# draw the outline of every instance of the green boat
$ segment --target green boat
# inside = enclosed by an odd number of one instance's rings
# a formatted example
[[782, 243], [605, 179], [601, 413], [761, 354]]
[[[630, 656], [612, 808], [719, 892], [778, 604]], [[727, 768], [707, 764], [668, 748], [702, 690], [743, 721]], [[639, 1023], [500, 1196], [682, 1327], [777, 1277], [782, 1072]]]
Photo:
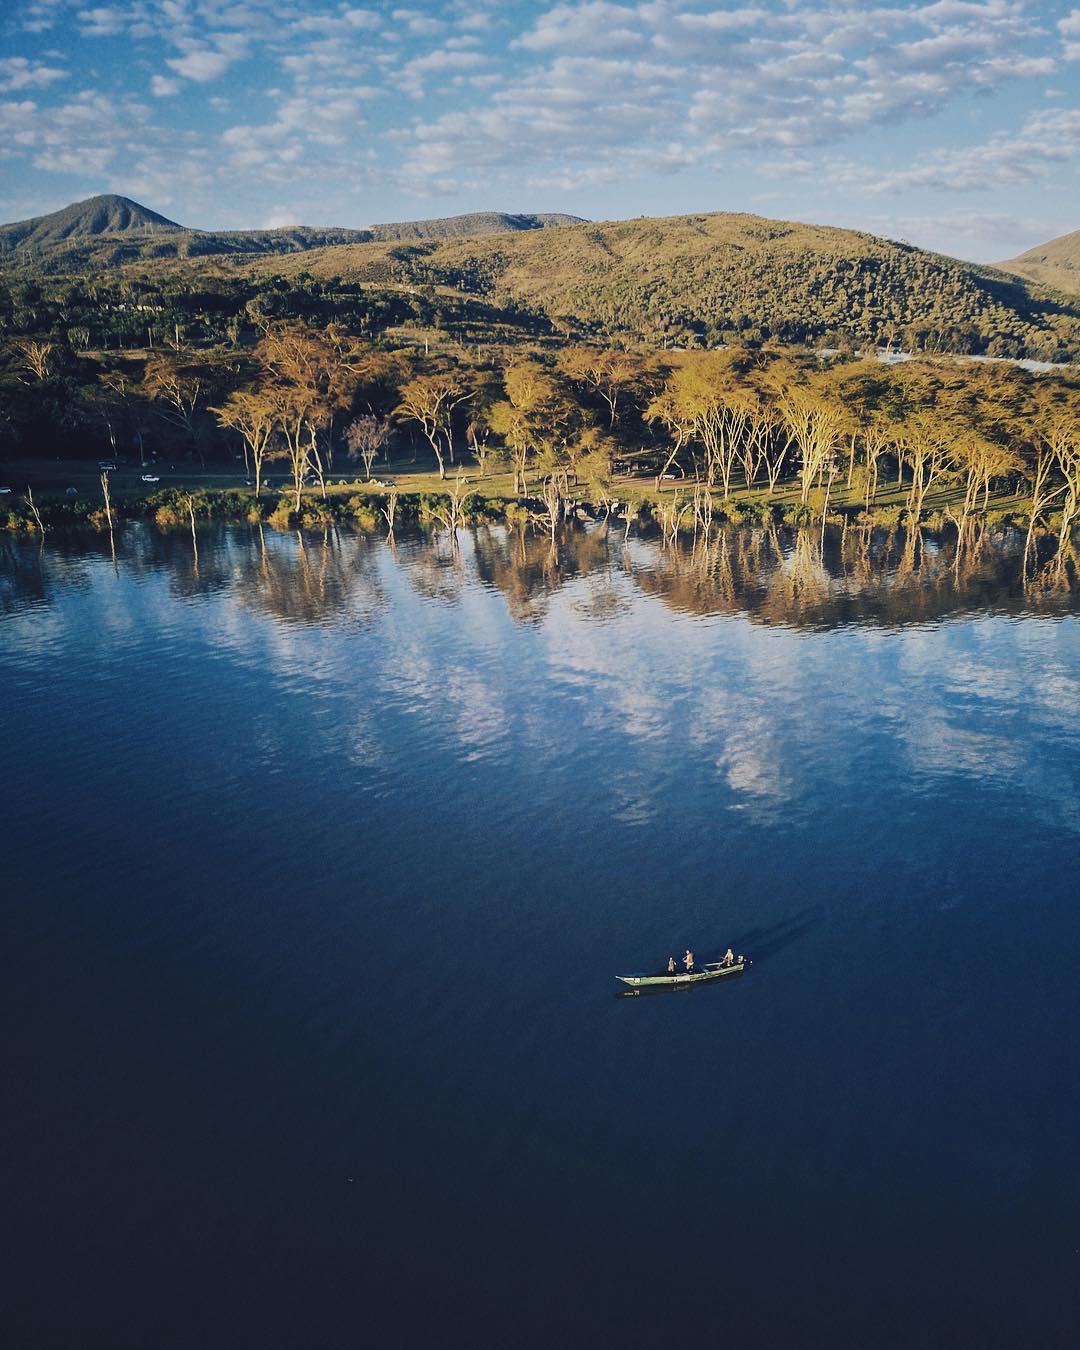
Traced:
[[619, 975], [615, 977], [637, 991], [644, 988], [681, 987], [716, 981], [743, 973], [752, 962], [740, 954], [732, 963], [710, 962], [688, 972], [673, 974], [667, 971], [654, 974]]

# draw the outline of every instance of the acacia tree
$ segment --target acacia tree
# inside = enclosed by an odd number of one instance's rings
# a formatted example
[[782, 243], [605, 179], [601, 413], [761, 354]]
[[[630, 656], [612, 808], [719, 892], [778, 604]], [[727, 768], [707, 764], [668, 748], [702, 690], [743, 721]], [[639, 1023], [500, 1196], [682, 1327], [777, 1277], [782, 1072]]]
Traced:
[[[142, 389], [161, 418], [181, 431], [190, 443], [198, 447], [196, 432], [196, 418], [202, 403], [206, 373], [205, 369], [185, 354], [163, 352], [154, 355], [148, 360], [143, 374]], [[199, 448], [200, 459], [204, 458]]]
[[921, 516], [926, 495], [933, 484], [939, 479], [947, 464], [948, 441], [946, 428], [939, 416], [933, 413], [919, 413], [907, 418], [900, 426], [897, 438], [897, 447], [901, 466], [911, 470], [911, 482], [907, 496], [906, 509], [913, 524], [917, 524]]
[[614, 430], [620, 399], [631, 391], [640, 378], [640, 365], [629, 353], [589, 347], [570, 347], [561, 352], [558, 361], [559, 368], [571, 382], [583, 385], [598, 395], [607, 406], [609, 430]]
[[238, 390], [230, 394], [221, 407], [210, 409], [222, 426], [237, 431], [242, 437], [246, 454], [250, 453], [254, 472], [256, 497], [260, 496], [263, 465], [270, 451], [277, 424], [277, 409], [274, 399], [261, 390]]
[[306, 324], [288, 322], [268, 325], [264, 336], [256, 348], [256, 356], [265, 374], [261, 391], [272, 405], [275, 423], [284, 440], [293, 480], [294, 510], [300, 512], [305, 475], [311, 470], [315, 471], [325, 496], [324, 468], [317, 441], [318, 430], [327, 424], [335, 409], [348, 401], [353, 381], [325, 333], [309, 328]]
[[842, 409], [812, 386], [797, 386], [787, 390], [779, 400], [778, 408], [785, 425], [801, 456], [801, 502], [806, 505], [813, 485], [822, 480], [834, 461], [845, 427], [845, 417]]
[[983, 512], [987, 508], [991, 482], [1021, 468], [1020, 460], [1007, 448], [971, 429], [964, 429], [953, 437], [951, 449], [952, 466], [964, 484], [964, 495], [960, 514], [957, 518], [958, 549], [964, 545], [970, 520], [980, 496], [983, 500]]
[[1080, 439], [1075, 422], [1062, 419], [1060, 423], [1055, 423], [1052, 438], [1053, 451], [1058, 470], [1064, 480], [1064, 489], [1056, 568], [1059, 576], [1063, 574], [1073, 523], [1080, 513]]
[[14, 345], [20, 354], [20, 364], [27, 373], [40, 382], [46, 381], [52, 373], [53, 365], [53, 355], [57, 346], [53, 342], [28, 338], [23, 338], [16, 341]]
[[683, 415], [679, 400], [673, 390], [666, 385], [651, 398], [645, 409], [644, 418], [647, 422], [660, 422], [668, 432], [671, 440], [666, 457], [659, 467], [655, 481], [657, 489], [687, 443], [692, 433], [692, 425]]
[[454, 462], [453, 418], [456, 409], [470, 398], [470, 390], [460, 375], [452, 370], [432, 374], [415, 376], [401, 386], [397, 415], [403, 419], [418, 422], [436, 457], [440, 480], [446, 478], [446, 460]]
[[506, 398], [494, 404], [489, 415], [489, 424], [494, 432], [502, 438], [509, 454], [516, 493], [524, 494], [527, 489], [527, 473], [530, 459], [546, 451], [550, 459], [555, 453], [555, 443], [566, 423], [568, 409], [557, 382], [538, 362], [527, 360], [512, 363], [502, 374]]

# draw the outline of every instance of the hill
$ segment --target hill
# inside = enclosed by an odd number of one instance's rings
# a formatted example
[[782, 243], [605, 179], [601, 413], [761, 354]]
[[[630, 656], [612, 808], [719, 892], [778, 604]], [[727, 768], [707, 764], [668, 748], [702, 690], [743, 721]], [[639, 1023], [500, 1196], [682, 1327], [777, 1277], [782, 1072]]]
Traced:
[[1067, 292], [1080, 294], [1080, 230], [1076, 230], [1032, 248], [1013, 259], [997, 264], [1001, 269]]
[[[0, 230], [0, 266], [12, 286], [24, 280], [76, 283], [105, 273], [138, 285], [146, 300], [188, 293], [193, 313], [235, 308], [258, 298], [260, 312], [281, 317], [330, 312], [373, 333], [411, 321], [470, 333], [472, 341], [501, 330], [680, 346], [769, 340], [841, 347], [875, 344], [918, 350], [1062, 360], [1080, 357], [1080, 295], [1076, 299], [1014, 272], [980, 266], [853, 230], [727, 212], [592, 223], [565, 216], [488, 213], [372, 226], [362, 230], [295, 226], [272, 230], [216, 232], [190, 230], [123, 198], [106, 197]], [[1056, 256], [1067, 262], [1067, 236]]]
[[0, 226], [0, 254], [22, 250], [40, 258], [53, 251], [60, 250], [73, 243], [103, 236], [137, 237], [182, 232], [183, 227], [161, 215], [125, 197], [112, 195], [102, 195], [72, 204], [51, 214]]
[[725, 341], [732, 337], [837, 343], [846, 340], [939, 350], [1059, 359], [1080, 351], [1080, 310], [1025, 279], [860, 232], [738, 214], [710, 214], [569, 225], [540, 237], [531, 232], [387, 245], [368, 243], [316, 250], [299, 259], [261, 259], [251, 265], [286, 276], [302, 271], [370, 283], [425, 284], [479, 299], [496, 308], [533, 311], [557, 327], [648, 341]]
[[51, 214], [0, 227], [0, 266], [29, 268], [44, 272], [68, 271], [120, 265], [145, 260], [240, 254], [284, 254], [324, 247], [374, 241], [443, 239], [499, 232], [543, 229], [579, 221], [578, 217], [550, 214], [473, 213], [461, 216], [376, 225], [362, 229], [298, 226], [266, 230], [234, 231], [206, 231], [187, 228], [122, 196], [104, 195], [73, 204]]

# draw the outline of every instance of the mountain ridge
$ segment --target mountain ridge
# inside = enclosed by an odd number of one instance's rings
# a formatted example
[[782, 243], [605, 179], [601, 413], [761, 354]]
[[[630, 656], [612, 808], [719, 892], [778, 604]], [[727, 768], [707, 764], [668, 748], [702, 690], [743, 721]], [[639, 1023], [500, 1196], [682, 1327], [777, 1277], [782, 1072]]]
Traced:
[[316, 278], [324, 295], [343, 285], [388, 316], [423, 296], [420, 309], [486, 316], [480, 322], [517, 325], [538, 332], [661, 345], [785, 342], [841, 347], [897, 344], [908, 349], [1062, 361], [1080, 357], [1080, 300], [1012, 270], [974, 264], [855, 230], [724, 212], [597, 222], [562, 216], [483, 213], [351, 230], [300, 226], [261, 231], [192, 231], [125, 198], [105, 197], [77, 203], [51, 216], [0, 228], [0, 269], [10, 283], [123, 273], [149, 291], [162, 286], [196, 293], [224, 282], [258, 292], [281, 283], [275, 311], [288, 314]]
[[115, 194], [100, 194], [47, 214], [0, 226], [0, 263], [17, 264], [27, 258], [37, 262], [89, 266], [97, 262], [108, 265], [148, 258], [207, 256], [214, 254], [286, 253], [351, 243], [448, 238], [559, 227], [582, 219], [558, 213], [475, 212], [463, 215], [373, 225], [359, 228], [294, 225], [260, 230], [201, 230], [179, 224], [131, 199]]

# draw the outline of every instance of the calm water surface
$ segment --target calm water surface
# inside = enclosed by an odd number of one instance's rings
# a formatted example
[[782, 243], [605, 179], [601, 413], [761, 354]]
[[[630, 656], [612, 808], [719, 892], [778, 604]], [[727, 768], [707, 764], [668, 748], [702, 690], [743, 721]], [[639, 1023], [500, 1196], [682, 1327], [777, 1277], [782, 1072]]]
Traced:
[[[197, 542], [133, 526], [121, 537], [0, 543], [0, 659], [5, 1057], [6, 1344], [16, 1347], [638, 1346], [703, 1334], [737, 1347], [1074, 1347], [1080, 1334], [1080, 913], [1080, 624], [1067, 597], [1024, 598], [1013, 540], [955, 568], [947, 550], [871, 541], [732, 535], [696, 554], [594, 528], [549, 545], [488, 529], [449, 543], [206, 530]], [[619, 1000], [614, 973], [652, 967], [689, 945], [709, 959], [732, 943], [756, 962], [733, 986]]]

